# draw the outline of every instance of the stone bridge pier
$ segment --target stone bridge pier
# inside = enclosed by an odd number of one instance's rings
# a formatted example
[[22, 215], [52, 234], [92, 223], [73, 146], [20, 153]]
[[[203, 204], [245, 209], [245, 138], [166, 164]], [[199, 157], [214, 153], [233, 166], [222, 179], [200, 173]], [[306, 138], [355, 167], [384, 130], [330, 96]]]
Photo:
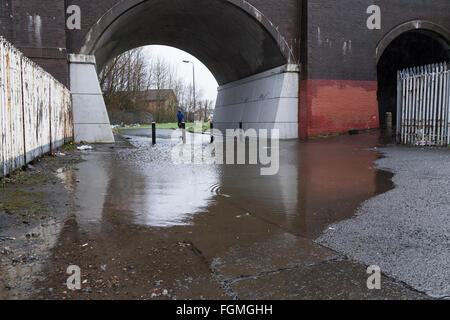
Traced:
[[69, 56], [70, 78], [70, 88], [72, 92], [73, 111], [74, 123], [74, 138], [77, 143], [82, 141], [92, 143], [114, 143], [114, 139], [106, 107], [98, 79], [95, 56], [91, 55], [72, 54]]

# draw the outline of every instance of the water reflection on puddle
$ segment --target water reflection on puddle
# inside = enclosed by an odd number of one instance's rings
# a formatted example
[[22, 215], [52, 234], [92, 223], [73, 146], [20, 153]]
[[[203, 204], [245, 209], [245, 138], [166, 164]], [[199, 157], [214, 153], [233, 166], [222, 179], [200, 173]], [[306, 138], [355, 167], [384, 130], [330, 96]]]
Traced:
[[271, 222], [294, 234], [312, 237], [317, 236], [327, 225], [352, 216], [357, 208], [363, 201], [392, 188], [391, 174], [373, 169], [373, 163], [378, 157], [377, 151], [368, 149], [378, 146], [378, 133], [371, 133], [353, 137], [340, 137], [309, 142], [285, 141], [280, 142], [280, 173], [275, 176], [260, 176], [260, 166], [234, 165], [176, 165], [171, 162], [170, 152], [173, 141], [160, 139], [157, 145], [152, 147], [150, 137], [133, 137], [130, 141], [135, 148], [119, 148], [114, 150], [100, 146], [93, 152], [85, 153], [86, 162], [79, 164], [77, 194], [79, 207], [78, 218], [80, 225], [106, 222], [135, 224], [153, 227], [167, 227], [193, 224], [195, 215], [208, 212], [217, 201], [226, 199], [233, 205]]
[[77, 198], [81, 200], [80, 205], [79, 219], [83, 222], [88, 223], [107, 221], [132, 223], [155, 227], [168, 227], [178, 225], [186, 225], [192, 223], [191, 216], [206, 210], [213, 197], [210, 186], [219, 183], [218, 170], [217, 166], [183, 166], [171, 164], [170, 155], [170, 142], [166, 141], [155, 147], [151, 147], [148, 138], [137, 138], [133, 143], [136, 149], [126, 149], [119, 152], [110, 151], [100, 152], [92, 152], [85, 155], [87, 161], [80, 164], [78, 173], [80, 182], [77, 189]]

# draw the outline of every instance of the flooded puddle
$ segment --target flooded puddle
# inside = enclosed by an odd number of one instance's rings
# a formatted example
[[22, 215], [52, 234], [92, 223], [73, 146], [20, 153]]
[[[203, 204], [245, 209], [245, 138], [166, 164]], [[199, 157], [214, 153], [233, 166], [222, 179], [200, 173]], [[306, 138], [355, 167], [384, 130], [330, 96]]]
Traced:
[[[280, 141], [280, 169], [278, 175], [261, 177], [258, 165], [177, 165], [172, 162], [170, 152], [174, 141], [159, 138], [157, 146], [151, 146], [151, 138], [144, 136], [128, 136], [130, 145], [123, 143], [114, 146], [96, 146], [95, 150], [83, 153], [84, 162], [80, 163], [75, 173], [57, 172], [67, 191], [72, 194], [75, 202], [73, 211], [60, 227], [60, 234], [48, 246], [51, 253], [36, 277], [48, 279], [35, 283], [35, 299], [229, 299], [238, 298], [232, 287], [244, 275], [265, 274], [269, 271], [301, 265], [313, 265], [337, 259], [336, 253], [323, 248], [313, 242], [329, 225], [341, 220], [351, 218], [362, 202], [393, 187], [390, 173], [374, 169], [372, 163], [380, 157], [376, 149], [379, 140], [378, 133], [368, 133], [353, 137], [338, 137], [307, 142]], [[68, 265], [77, 265], [82, 269], [83, 290], [71, 292], [65, 285]], [[204, 135], [204, 141], [208, 141], [209, 135]]]
[[167, 227], [194, 224], [194, 215], [208, 212], [209, 208], [224, 200], [249, 213], [276, 224], [293, 234], [309, 237], [317, 237], [328, 225], [340, 220], [350, 218], [363, 201], [392, 188], [392, 174], [373, 168], [373, 163], [379, 156], [375, 149], [378, 143], [378, 133], [372, 133], [354, 137], [339, 137], [308, 142], [282, 141], [280, 147], [280, 172], [274, 176], [260, 176], [260, 166], [250, 165], [173, 165], [170, 155], [172, 144], [169, 140], [160, 140], [158, 145], [152, 147], [150, 139], [136, 136], [129, 140], [135, 148], [116, 151], [92, 152], [85, 156], [87, 161], [80, 165], [77, 193], [81, 209], [77, 216], [80, 221], [90, 223], [103, 223], [106, 219], [122, 223], [138, 224], [150, 227]]

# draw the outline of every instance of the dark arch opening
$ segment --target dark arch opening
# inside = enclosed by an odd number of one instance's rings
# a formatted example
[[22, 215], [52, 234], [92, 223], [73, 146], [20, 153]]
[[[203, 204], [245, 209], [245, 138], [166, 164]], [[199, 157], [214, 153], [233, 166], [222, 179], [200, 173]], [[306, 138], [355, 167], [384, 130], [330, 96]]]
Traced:
[[403, 33], [396, 37], [385, 49], [379, 59], [377, 67], [378, 85], [378, 98], [381, 128], [385, 125], [385, 116], [386, 112], [391, 112], [393, 116], [393, 124], [396, 125], [397, 113], [397, 71], [406, 68], [442, 62], [450, 60], [450, 43], [442, 36], [434, 31], [422, 29], [415, 29]]
[[102, 69], [105, 63], [114, 57], [133, 48], [149, 45], [164, 45], [178, 48], [191, 54], [203, 62], [211, 71], [220, 85], [234, 81], [283, 65], [292, 61], [292, 53], [284, 39], [270, 22], [259, 11], [243, 0], [146, 0], [135, 0], [120, 3], [104, 15], [91, 30], [86, 37], [85, 44], [81, 50], [81, 54], [91, 54], [96, 56], [98, 70]]

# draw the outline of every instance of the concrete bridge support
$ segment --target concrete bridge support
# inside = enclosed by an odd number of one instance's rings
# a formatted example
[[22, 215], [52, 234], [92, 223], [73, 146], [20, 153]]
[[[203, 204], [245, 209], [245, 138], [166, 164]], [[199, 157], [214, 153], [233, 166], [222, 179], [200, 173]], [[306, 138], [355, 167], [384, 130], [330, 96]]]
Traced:
[[235, 129], [239, 128], [239, 123], [242, 122], [244, 130], [251, 128], [258, 129], [280, 129], [280, 139], [293, 139], [298, 138], [299, 75], [298, 65], [292, 65], [288, 64], [237, 81], [220, 86], [214, 116], [214, 127], [225, 133], [225, 129]]
[[108, 115], [99, 83], [98, 81], [95, 56], [87, 55], [72, 54], [69, 56], [70, 70], [70, 88], [72, 92], [74, 125], [74, 138], [75, 142], [102, 143], [114, 143], [114, 140]]

